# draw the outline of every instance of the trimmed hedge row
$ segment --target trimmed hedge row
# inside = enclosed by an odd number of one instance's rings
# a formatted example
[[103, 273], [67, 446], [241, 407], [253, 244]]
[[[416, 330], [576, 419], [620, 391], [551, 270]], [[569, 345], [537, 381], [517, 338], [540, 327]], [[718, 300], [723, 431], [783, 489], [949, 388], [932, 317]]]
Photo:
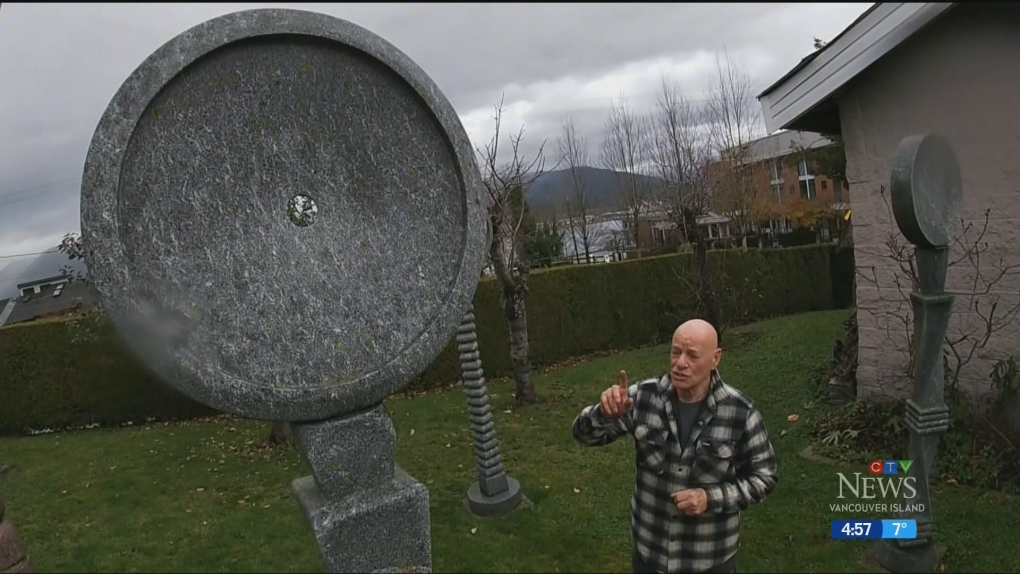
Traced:
[[[218, 413], [195, 402], [157, 380], [124, 349], [112, 327], [100, 318], [76, 327], [61, 321], [11, 326], [0, 331], [0, 433], [11, 434], [33, 429], [77, 427], [90, 424], [108, 425], [149, 420], [179, 420]], [[596, 352], [655, 344], [667, 340], [678, 323], [694, 314], [690, 291], [692, 256], [675, 254], [630, 261], [586, 266], [572, 266], [535, 271], [530, 278], [527, 311], [533, 364], [537, 367]], [[724, 316], [739, 324], [783, 315], [850, 306], [846, 286], [836, 285], [853, 276], [853, 257], [826, 245], [777, 250], [717, 251], [709, 253], [710, 274], [715, 285], [723, 287], [720, 302]], [[511, 375], [508, 332], [502, 313], [497, 282], [484, 278], [478, 286], [474, 300], [478, 334], [486, 376], [497, 377]], [[451, 340], [434, 362], [408, 385], [408, 390], [426, 390], [457, 382], [461, 374], [455, 341]], [[82, 339], [83, 330], [98, 335]]]

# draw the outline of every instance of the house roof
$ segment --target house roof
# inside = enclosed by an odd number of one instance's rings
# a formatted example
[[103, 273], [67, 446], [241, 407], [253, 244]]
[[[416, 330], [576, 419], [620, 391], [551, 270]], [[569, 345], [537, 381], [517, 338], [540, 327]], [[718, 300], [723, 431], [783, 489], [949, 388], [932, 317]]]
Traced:
[[759, 95], [767, 130], [771, 133], [781, 129], [791, 129], [829, 133], [838, 133], [838, 118], [833, 126], [833, 96], [850, 81], [896, 47], [959, 3], [876, 3], [829, 43], [805, 58], [779, 80]]
[[86, 284], [78, 282], [70, 282], [64, 286], [59, 296], [54, 297], [51, 289], [40, 294], [30, 296], [27, 301], [16, 299], [16, 303], [7, 320], [4, 324], [9, 325], [31, 320], [45, 316], [63, 313], [79, 305], [89, 305], [94, 303], [97, 299], [95, 292]]
[[53, 282], [62, 281], [67, 281], [68, 279], [66, 276], [61, 274], [42, 279], [35, 280], [23, 283], [17, 284], [17, 287], [19, 290], [24, 288], [37, 286], [38, 285], [48, 284]]
[[[751, 141], [743, 146], [745, 153], [743, 157], [748, 161], [762, 161], [786, 156], [796, 152], [795, 145], [807, 149], [813, 149], [827, 146], [833, 143], [831, 139], [819, 133], [798, 131], [783, 130], [774, 134]], [[730, 150], [724, 150], [724, 155]]]

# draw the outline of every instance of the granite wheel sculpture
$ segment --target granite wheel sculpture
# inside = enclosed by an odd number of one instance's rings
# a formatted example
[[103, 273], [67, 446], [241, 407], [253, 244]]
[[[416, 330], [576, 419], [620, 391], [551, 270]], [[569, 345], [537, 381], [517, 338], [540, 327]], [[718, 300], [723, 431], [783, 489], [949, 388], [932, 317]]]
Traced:
[[328, 572], [431, 571], [431, 545], [427, 489], [394, 463], [395, 432], [382, 401], [424, 370], [451, 340], [472, 299], [485, 252], [485, 210], [472, 146], [451, 104], [425, 72], [389, 42], [347, 21], [308, 11], [263, 8], [224, 15], [186, 30], [156, 50], [125, 80], [100, 119], [87, 155], [82, 185], [82, 231], [88, 268], [104, 305], [129, 348], [169, 385], [210, 407], [252, 419], [294, 422], [294, 435], [311, 464], [313, 475], [296, 480], [292, 486], [311, 524]]

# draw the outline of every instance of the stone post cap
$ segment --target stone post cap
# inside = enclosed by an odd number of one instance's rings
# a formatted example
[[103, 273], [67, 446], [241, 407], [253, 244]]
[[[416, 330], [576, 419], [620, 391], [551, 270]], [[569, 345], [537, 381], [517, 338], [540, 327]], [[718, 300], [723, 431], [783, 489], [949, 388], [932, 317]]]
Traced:
[[894, 217], [905, 238], [917, 247], [934, 248], [948, 246], [961, 226], [962, 194], [962, 178], [960, 168], [951, 146], [945, 138], [936, 134], [913, 135], [902, 140], [896, 152], [891, 179], [891, 194]]

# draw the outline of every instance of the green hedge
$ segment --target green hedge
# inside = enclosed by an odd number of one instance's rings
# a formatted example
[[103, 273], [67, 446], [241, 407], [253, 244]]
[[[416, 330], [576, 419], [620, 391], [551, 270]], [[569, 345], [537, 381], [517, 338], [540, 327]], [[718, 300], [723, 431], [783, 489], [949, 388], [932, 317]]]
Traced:
[[[111, 326], [100, 319], [83, 329], [98, 336], [82, 339], [83, 328], [58, 321], [12, 326], [0, 330], [0, 433], [10, 434], [32, 429], [75, 427], [95, 423], [102, 425], [192, 418], [216, 413], [162, 384], [124, 350]], [[533, 365], [538, 367], [591, 353], [647, 345], [666, 341], [678, 323], [694, 314], [690, 297], [691, 257], [683, 253], [615, 263], [554, 268], [532, 272], [527, 307]], [[740, 324], [782, 315], [849, 306], [844, 290], [836, 284], [853, 275], [853, 257], [825, 245], [778, 250], [716, 251], [709, 253], [710, 274], [719, 291], [724, 316]], [[501, 311], [497, 282], [484, 278], [478, 286], [474, 300], [480, 349], [487, 378], [512, 374], [506, 323]], [[408, 385], [408, 390], [426, 390], [457, 382], [461, 374], [455, 342], [451, 341], [431, 365]]]

